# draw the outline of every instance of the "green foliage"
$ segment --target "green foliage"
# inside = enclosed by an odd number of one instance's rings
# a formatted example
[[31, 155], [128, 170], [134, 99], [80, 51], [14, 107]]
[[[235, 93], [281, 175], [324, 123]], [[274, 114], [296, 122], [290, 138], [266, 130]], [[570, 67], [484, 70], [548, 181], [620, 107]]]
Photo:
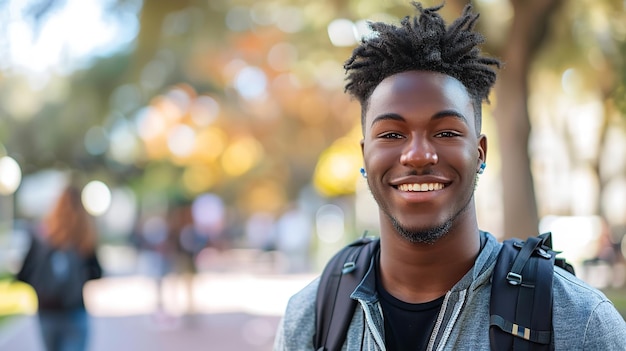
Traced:
[[[93, 126], [101, 126], [109, 132], [120, 121], [135, 125], [135, 114], [143, 108], [152, 106], [175, 86], [185, 84], [197, 96], [206, 94], [220, 103], [219, 116], [211, 123], [227, 134], [226, 146], [240, 136], [253, 137], [264, 150], [257, 163], [245, 174], [234, 178], [224, 173], [219, 159], [208, 166], [218, 180], [208, 189], [231, 199], [237, 199], [242, 189], [251, 188], [262, 180], [271, 180], [284, 185], [289, 199], [295, 198], [302, 187], [309, 184], [319, 155], [337, 139], [346, 135], [359, 121], [358, 111], [343, 94], [342, 65], [353, 47], [334, 47], [329, 40], [327, 26], [333, 19], [345, 18], [355, 22], [363, 19], [398, 20], [412, 10], [408, 1], [317, 1], [285, 0], [273, 2], [241, 1], [144, 1], [139, 17], [139, 32], [131, 45], [109, 57], [93, 57], [87, 66], [67, 76], [53, 74], [48, 85], [40, 90], [29, 88], [24, 77], [10, 76], [0, 82], [0, 141], [21, 165], [24, 176], [45, 168], [72, 169], [116, 183], [131, 184], [135, 190], [158, 189], [170, 194], [186, 193], [181, 178], [186, 167], [207, 161], [194, 160], [186, 164], [165, 156], [148, 156], [145, 145], [139, 145], [134, 161], [124, 162], [111, 158], [110, 154], [90, 156], [85, 147], [85, 134]], [[589, 48], [619, 46], [620, 54], [612, 56], [611, 70], [602, 72], [602, 76], [621, 77], [612, 90], [615, 102], [626, 116], [625, 88], [626, 80], [622, 59], [626, 54], [625, 44], [618, 35], [601, 36], [596, 18], [609, 13], [606, 29], [618, 32], [624, 11], [619, 0], [566, 2], [550, 22], [550, 34], [534, 64], [558, 75], [569, 66], [589, 67]], [[501, 46], [506, 44], [506, 28], [510, 22], [500, 9], [511, 9], [507, 1], [501, 0], [488, 4], [479, 2], [475, 4], [482, 14], [479, 23], [489, 42]], [[248, 101], [237, 94], [233, 81], [237, 68], [252, 66], [262, 71], [267, 79], [267, 98], [263, 101]], [[285, 55], [278, 55], [283, 66], [272, 64], [268, 54], [279, 44], [288, 44], [295, 54], [290, 62]], [[298, 31], [283, 31], [279, 27], [295, 16], [280, 17], [284, 10], [294, 10], [303, 21]], [[441, 14], [449, 20], [458, 16], [465, 2], [449, 1]], [[16, 96], [24, 100], [23, 115], [18, 116], [7, 106]], [[243, 9], [234, 29], [228, 27], [235, 7]], [[121, 0], [109, 9], [113, 13], [134, 2]], [[587, 68], [588, 77], [597, 78], [598, 72]], [[45, 18], [42, 13], [33, 13], [30, 19]], [[442, 2], [426, 0], [424, 6], [436, 5]], [[487, 50], [497, 54], [502, 48], [493, 46]], [[63, 3], [52, 0], [50, 10]], [[119, 95], [126, 98], [123, 105], [115, 98]], [[265, 16], [265, 22], [252, 19]], [[281, 87], [277, 82], [292, 82]]]

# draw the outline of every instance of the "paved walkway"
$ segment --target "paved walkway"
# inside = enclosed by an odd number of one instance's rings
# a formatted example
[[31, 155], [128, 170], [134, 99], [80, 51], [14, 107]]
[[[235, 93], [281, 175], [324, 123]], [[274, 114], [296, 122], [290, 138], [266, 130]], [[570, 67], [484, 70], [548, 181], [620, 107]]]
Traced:
[[[224, 274], [197, 275], [188, 281], [178, 278], [166, 279], [159, 290], [155, 281], [142, 277], [106, 278], [90, 283], [85, 289], [86, 305], [92, 316], [90, 343], [89, 351], [144, 351], [181, 351], [210, 350], [245, 351], [271, 351], [276, 328], [289, 296], [304, 286], [313, 277], [309, 276], [259, 276]], [[19, 316], [0, 328], [0, 351], [43, 351], [36, 316]], [[166, 313], [158, 313], [159, 300]], [[185, 312], [192, 306], [194, 313]], [[160, 300], [156, 291], [162, 291]]]
[[[118, 317], [95, 317], [92, 321], [92, 331], [89, 351], [135, 351], [139, 350], [168, 351], [222, 350], [261, 351], [271, 351], [275, 329], [279, 321], [278, 316], [258, 316], [242, 313], [221, 313], [223, 314], [200, 315], [174, 321], [170, 323], [163, 322], [157, 323], [151, 315]], [[0, 350], [13, 351], [44, 351], [39, 337], [36, 316], [23, 316], [15, 319], [0, 335]]]

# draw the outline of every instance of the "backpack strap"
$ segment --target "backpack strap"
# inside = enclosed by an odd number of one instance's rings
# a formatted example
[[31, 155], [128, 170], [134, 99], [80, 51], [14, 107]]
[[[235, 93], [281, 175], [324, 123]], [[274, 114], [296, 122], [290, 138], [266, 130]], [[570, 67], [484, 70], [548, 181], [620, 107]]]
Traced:
[[546, 233], [535, 237], [531, 237], [524, 241], [513, 239], [504, 241], [493, 272], [490, 308], [490, 342], [492, 350], [551, 350], [552, 328], [552, 283], [556, 252], [552, 250], [551, 233]]
[[317, 292], [316, 307], [316, 332], [314, 338], [315, 349], [319, 351], [340, 351], [345, 341], [348, 329], [358, 302], [349, 297], [361, 281], [370, 266], [372, 256], [379, 246], [379, 240], [370, 238], [364, 237], [345, 247], [332, 257], [323, 271]]

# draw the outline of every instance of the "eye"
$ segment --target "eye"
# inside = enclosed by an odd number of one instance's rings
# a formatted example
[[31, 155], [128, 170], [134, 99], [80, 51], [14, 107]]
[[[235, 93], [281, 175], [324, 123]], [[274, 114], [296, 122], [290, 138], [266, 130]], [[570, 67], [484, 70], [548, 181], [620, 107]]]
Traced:
[[461, 134], [456, 132], [450, 131], [444, 131], [436, 134], [435, 136], [441, 138], [448, 138], [461, 136]]
[[388, 133], [383, 133], [379, 135], [380, 138], [387, 139], [399, 139], [403, 138], [403, 135], [400, 134], [395, 132], [386, 132]]

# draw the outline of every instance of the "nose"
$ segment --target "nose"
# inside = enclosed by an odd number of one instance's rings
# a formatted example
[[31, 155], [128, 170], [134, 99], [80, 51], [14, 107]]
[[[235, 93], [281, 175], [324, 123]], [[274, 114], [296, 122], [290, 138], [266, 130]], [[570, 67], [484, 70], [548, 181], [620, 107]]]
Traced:
[[401, 164], [415, 168], [420, 168], [438, 163], [438, 155], [432, 143], [425, 137], [421, 137], [413, 136], [409, 141], [403, 150], [400, 159]]

